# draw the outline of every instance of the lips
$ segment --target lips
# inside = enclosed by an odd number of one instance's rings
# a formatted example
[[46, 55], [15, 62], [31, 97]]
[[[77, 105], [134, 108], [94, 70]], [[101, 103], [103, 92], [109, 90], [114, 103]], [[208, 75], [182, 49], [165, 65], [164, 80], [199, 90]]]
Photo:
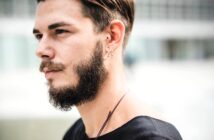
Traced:
[[49, 78], [53, 77], [53, 75], [61, 71], [62, 70], [52, 70], [45, 67], [43, 70], [43, 72], [45, 75], [46, 79], [51, 79]]
[[64, 70], [65, 68], [65, 66], [61, 63], [59, 63], [53, 62], [49, 60], [45, 60], [40, 64], [40, 68], [39, 69], [41, 73], [42, 71], [45, 75], [46, 79], [50, 79], [51, 78], [56, 74]]

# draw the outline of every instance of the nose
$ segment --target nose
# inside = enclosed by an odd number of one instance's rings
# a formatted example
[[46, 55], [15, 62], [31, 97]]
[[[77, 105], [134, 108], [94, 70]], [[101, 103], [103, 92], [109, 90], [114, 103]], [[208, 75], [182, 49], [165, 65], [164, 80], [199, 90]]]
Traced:
[[43, 37], [40, 41], [36, 50], [36, 54], [39, 58], [44, 59], [53, 59], [55, 55], [55, 54], [51, 41], [47, 38]]

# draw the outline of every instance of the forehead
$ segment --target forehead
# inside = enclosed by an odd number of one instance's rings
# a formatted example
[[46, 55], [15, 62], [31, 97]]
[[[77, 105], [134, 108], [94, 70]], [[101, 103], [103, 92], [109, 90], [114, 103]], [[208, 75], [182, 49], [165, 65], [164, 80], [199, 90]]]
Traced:
[[71, 23], [77, 25], [78, 25], [87, 21], [87, 23], [90, 19], [83, 16], [81, 8], [82, 8], [81, 3], [77, 0], [45, 0], [44, 2], [40, 2], [37, 7], [36, 13], [35, 26], [37, 28], [41, 28], [49, 25], [56, 22], [64, 22]]

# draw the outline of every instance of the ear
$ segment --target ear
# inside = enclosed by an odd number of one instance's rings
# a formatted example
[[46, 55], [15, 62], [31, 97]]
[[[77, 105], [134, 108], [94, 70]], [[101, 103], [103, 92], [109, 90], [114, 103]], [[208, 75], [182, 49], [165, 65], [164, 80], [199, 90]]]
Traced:
[[112, 20], [110, 24], [106, 30], [107, 34], [106, 35], [106, 46], [105, 51], [107, 56], [112, 56], [115, 50], [119, 48], [123, 49], [121, 48], [124, 46], [122, 46], [123, 44], [125, 32], [125, 26], [123, 22], [119, 20]]

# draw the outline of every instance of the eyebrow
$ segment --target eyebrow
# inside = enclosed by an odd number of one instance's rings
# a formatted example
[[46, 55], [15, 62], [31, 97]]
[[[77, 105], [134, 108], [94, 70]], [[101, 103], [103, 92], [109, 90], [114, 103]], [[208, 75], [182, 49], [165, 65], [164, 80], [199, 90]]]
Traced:
[[63, 26], [67, 26], [71, 25], [64, 22], [58, 22], [53, 24], [52, 24], [47, 27], [49, 28], [47, 29], [52, 30], [59, 27]]
[[[69, 26], [71, 25], [64, 22], [56, 22], [58, 23], [54, 23], [48, 26], [48, 29], [51, 30], [55, 29], [62, 26]], [[41, 32], [39, 30], [34, 28], [33, 30], [33, 34], [36, 34]]]
[[36, 34], [41, 32], [39, 30], [34, 28], [33, 30], [33, 34]]

